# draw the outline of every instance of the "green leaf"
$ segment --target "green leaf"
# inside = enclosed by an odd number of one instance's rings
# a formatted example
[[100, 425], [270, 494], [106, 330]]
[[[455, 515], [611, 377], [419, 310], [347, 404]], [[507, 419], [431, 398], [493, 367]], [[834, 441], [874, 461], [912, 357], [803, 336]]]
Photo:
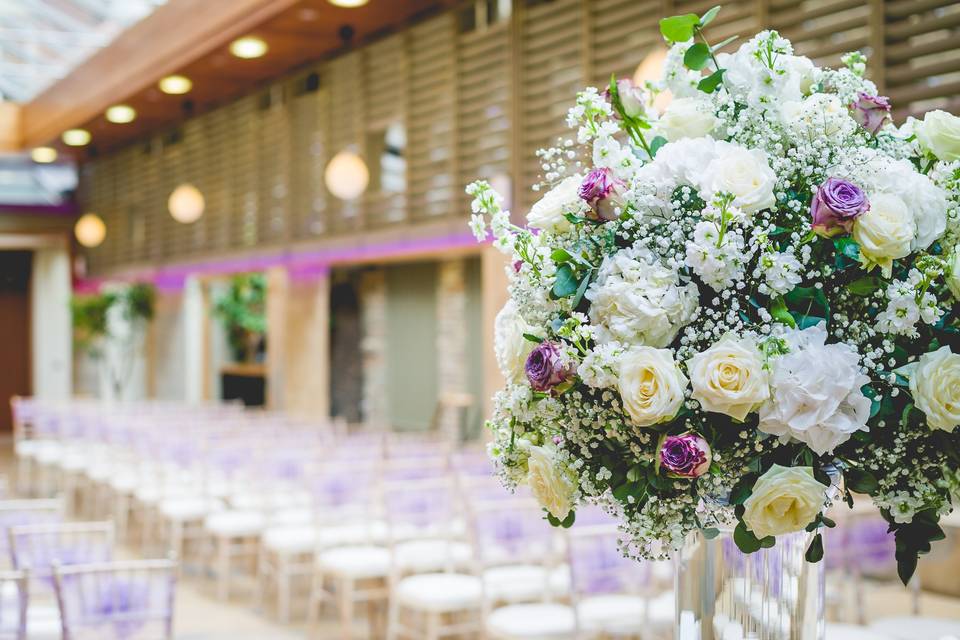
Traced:
[[806, 561], [812, 563], [816, 563], [822, 560], [824, 554], [822, 536], [819, 532], [813, 538], [805, 554]]
[[661, 148], [668, 142], [667, 139], [662, 136], [656, 136], [650, 143], [649, 147], [650, 147], [651, 156], [655, 157], [660, 148]]
[[730, 503], [734, 505], [741, 505], [749, 498], [752, 492], [753, 482], [742, 480], [735, 485], [731, 491], [729, 499]]
[[713, 527], [709, 527], [702, 530], [702, 534], [706, 540], [710, 540], [715, 539], [720, 533], [719, 529]]
[[564, 264], [557, 268], [556, 279], [552, 291], [554, 298], [564, 298], [575, 294], [578, 288], [579, 284], [573, 269], [569, 264]]
[[794, 318], [790, 313], [782, 296], [780, 296], [773, 300], [771, 305], [770, 312], [774, 319], [783, 324], [785, 324], [792, 328], [796, 328], [796, 322]]
[[701, 28], [705, 27], [711, 23], [715, 18], [721, 9], [721, 5], [717, 5], [708, 10], [699, 20], [699, 27]]
[[867, 276], [854, 281], [846, 285], [847, 290], [852, 294], [857, 296], [866, 297], [871, 295], [881, 287], [881, 280], [875, 276]]
[[871, 473], [862, 469], [852, 468], [848, 468], [844, 470], [844, 476], [846, 487], [850, 490], [863, 494], [872, 495], [878, 490], [879, 486], [877, 478]]
[[634, 464], [628, 471], [626, 476], [629, 481], [633, 482], [637, 482], [643, 477], [644, 471], [638, 464]]
[[571, 527], [575, 523], [576, 515], [575, 511], [571, 510], [564, 520], [560, 522], [560, 527], [567, 529]]
[[689, 69], [698, 71], [703, 69], [707, 64], [710, 58], [710, 50], [706, 44], [698, 42], [690, 47], [686, 52], [684, 56], [684, 65]]
[[672, 42], [684, 42], [691, 39], [694, 34], [694, 29], [700, 24], [700, 18], [694, 13], [669, 17], [660, 20], [660, 31], [664, 38]]
[[536, 343], [543, 343], [544, 339], [535, 335], [527, 333], [524, 333], [523, 336], [526, 340]]
[[564, 249], [559, 248], [552, 251], [551, 258], [554, 262], [561, 263], [569, 261], [572, 259], [572, 255]]
[[708, 93], [712, 93], [715, 91], [722, 81], [725, 69], [719, 69], [699, 82], [697, 86], [699, 90]]
[[591, 270], [584, 276], [578, 286], [573, 300], [571, 306], [575, 309], [580, 303], [592, 279], [593, 271]]
[[740, 36], [733, 35], [716, 44], [711, 47], [711, 52], [715, 53], [721, 50], [722, 48], [736, 40]]
[[739, 522], [734, 531], [734, 541], [738, 548], [745, 553], [749, 554], [758, 551], [762, 548], [761, 542], [757, 538], [752, 531], [748, 530], [743, 522]]

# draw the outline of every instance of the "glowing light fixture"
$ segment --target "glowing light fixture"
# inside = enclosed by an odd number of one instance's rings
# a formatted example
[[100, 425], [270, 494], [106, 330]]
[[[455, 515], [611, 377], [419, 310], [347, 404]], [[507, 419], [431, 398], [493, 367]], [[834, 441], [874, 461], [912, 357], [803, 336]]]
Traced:
[[109, 107], [106, 111], [106, 119], [110, 122], [118, 124], [124, 124], [129, 123], [135, 120], [137, 114], [135, 109], [128, 105], [121, 104]]
[[[663, 46], [657, 45], [648, 54], [637, 68], [633, 77], [633, 81], [635, 85], [642, 86], [647, 82], [655, 82], [661, 79], [667, 53], [667, 49]], [[672, 100], [672, 93], [668, 90], [664, 90], [657, 95], [653, 102], [653, 106], [661, 111], [665, 110]]]
[[268, 46], [266, 42], [258, 37], [250, 36], [246, 36], [234, 40], [230, 45], [230, 51], [234, 56], [244, 59], [252, 59], [262, 57], [268, 50]]
[[90, 143], [91, 139], [91, 135], [90, 132], [84, 129], [71, 129], [66, 131], [62, 135], [62, 139], [64, 143], [70, 146], [84, 146]]
[[331, 194], [343, 200], [351, 200], [360, 196], [368, 186], [369, 180], [369, 171], [362, 158], [352, 151], [344, 150], [336, 154], [327, 165], [324, 175], [326, 185]]
[[31, 152], [31, 158], [34, 162], [46, 164], [55, 162], [57, 160], [58, 154], [57, 150], [51, 147], [36, 147]]
[[94, 248], [100, 245], [104, 241], [106, 234], [106, 227], [104, 222], [96, 213], [87, 213], [80, 217], [75, 224], [74, 229], [74, 233], [77, 240], [82, 246], [89, 248]]
[[366, 5], [369, 0], [329, 0], [330, 4], [340, 7], [349, 8], [354, 8]]
[[182, 95], [188, 93], [192, 88], [192, 82], [188, 77], [181, 75], [171, 75], [163, 78], [159, 81], [159, 87], [162, 92], [171, 95]]
[[170, 195], [168, 201], [168, 209], [172, 217], [177, 221], [181, 223], [188, 224], [195, 222], [203, 215], [205, 208], [205, 200], [203, 194], [194, 186], [190, 184], [181, 184]]

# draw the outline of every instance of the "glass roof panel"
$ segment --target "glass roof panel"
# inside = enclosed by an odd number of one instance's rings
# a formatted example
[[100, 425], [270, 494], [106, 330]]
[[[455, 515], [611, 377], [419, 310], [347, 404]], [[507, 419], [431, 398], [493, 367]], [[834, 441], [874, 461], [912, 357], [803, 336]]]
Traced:
[[109, 43], [126, 28], [147, 16], [167, 0], [0, 0], [0, 99], [17, 102], [26, 102], [49, 86], [65, 76], [75, 67]]

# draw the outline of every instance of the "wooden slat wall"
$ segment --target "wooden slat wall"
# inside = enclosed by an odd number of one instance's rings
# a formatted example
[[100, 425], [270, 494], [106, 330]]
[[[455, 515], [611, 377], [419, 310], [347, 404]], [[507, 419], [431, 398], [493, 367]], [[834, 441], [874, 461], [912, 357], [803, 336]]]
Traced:
[[[587, 84], [606, 85], [611, 73], [627, 77], [660, 41], [656, 22], [667, 12], [704, 12], [719, 0], [515, 0], [511, 17], [490, 23], [470, 2], [329, 61], [302, 70], [258, 92], [184, 122], [177, 130], [157, 133], [151, 139], [88, 163], [81, 170], [81, 198], [85, 210], [99, 212], [109, 228], [105, 244], [88, 253], [91, 273], [103, 273], [131, 263], [174, 261], [199, 255], [286, 244], [341, 233], [466, 215], [467, 200], [461, 190], [470, 179], [512, 177], [519, 213], [537, 197], [526, 187], [540, 180], [541, 169], [533, 151], [570, 135], [563, 120], [577, 90]], [[894, 101], [897, 117], [932, 108], [960, 109], [960, 4], [952, 0], [728, 0], [708, 33], [715, 42], [732, 35], [747, 37], [766, 25], [794, 40], [797, 51], [823, 64], [836, 65], [844, 52], [858, 48], [871, 57], [872, 77]], [[348, 148], [365, 156], [373, 179], [364, 197], [345, 203], [327, 193], [322, 173], [334, 154]], [[406, 132], [406, 192], [392, 193], [380, 189], [378, 148], [388, 127], [399, 123]], [[180, 183], [193, 182], [206, 195], [206, 213], [200, 221], [187, 227], [173, 221], [166, 210], [169, 193]], [[308, 75], [318, 78], [308, 91]]]

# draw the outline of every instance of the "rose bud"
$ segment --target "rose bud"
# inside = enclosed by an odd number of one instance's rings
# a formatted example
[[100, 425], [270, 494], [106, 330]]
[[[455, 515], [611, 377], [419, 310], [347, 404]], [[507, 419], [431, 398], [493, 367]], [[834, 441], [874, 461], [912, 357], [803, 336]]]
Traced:
[[601, 220], [608, 221], [616, 219], [617, 215], [615, 211], [617, 207], [622, 206], [621, 197], [626, 188], [626, 183], [615, 176], [609, 168], [601, 167], [592, 170], [585, 178], [581, 184], [578, 193], [581, 199], [590, 205], [596, 217]]
[[828, 178], [814, 193], [811, 203], [811, 215], [814, 232], [824, 237], [831, 237], [839, 233], [851, 231], [854, 220], [869, 209], [869, 203], [865, 194], [859, 187], [848, 181], [836, 178]]
[[670, 476], [684, 478], [696, 478], [705, 474], [709, 469], [712, 457], [710, 447], [704, 438], [694, 433], [685, 433], [687, 434], [666, 437], [661, 444], [659, 455], [660, 465]]
[[857, 100], [850, 105], [851, 115], [865, 129], [875, 136], [882, 127], [884, 123], [890, 119], [891, 106], [888, 98], [883, 96], [874, 96], [859, 91]]
[[537, 391], [544, 392], [567, 380], [572, 375], [572, 367], [563, 359], [559, 345], [550, 341], [543, 341], [528, 355], [525, 365], [525, 372], [532, 388]]
[[[644, 115], [646, 108], [646, 95], [642, 87], [636, 85], [629, 79], [624, 78], [617, 81], [617, 91], [623, 111], [628, 117], [635, 118]], [[612, 104], [612, 98], [608, 87], [604, 93], [605, 98]]]

